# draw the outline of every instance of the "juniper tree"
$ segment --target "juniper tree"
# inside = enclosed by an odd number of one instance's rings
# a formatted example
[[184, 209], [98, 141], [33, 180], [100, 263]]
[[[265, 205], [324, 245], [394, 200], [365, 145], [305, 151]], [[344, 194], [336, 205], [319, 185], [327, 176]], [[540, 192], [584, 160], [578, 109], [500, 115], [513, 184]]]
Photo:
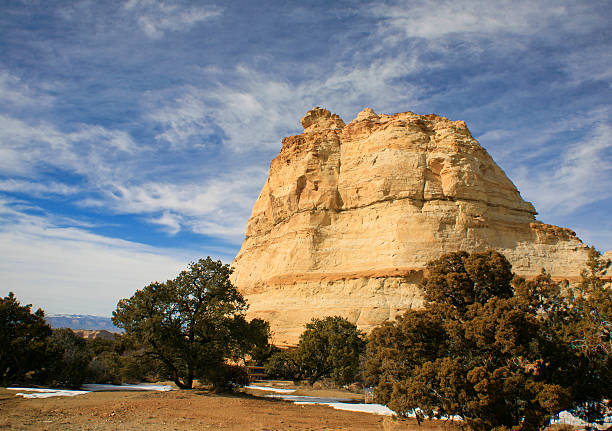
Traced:
[[339, 316], [330, 316], [320, 319], [314, 319], [306, 325], [305, 330], [301, 335], [298, 346], [293, 356], [294, 360], [303, 376], [308, 379], [311, 384], [324, 377], [330, 377], [335, 384], [345, 384], [353, 382], [359, 370], [359, 359], [365, 348], [364, 334], [357, 329], [356, 325]]
[[4, 385], [23, 382], [28, 374], [34, 372], [40, 372], [50, 361], [47, 339], [51, 334], [51, 329], [44, 319], [44, 312], [41, 308], [32, 313], [30, 305], [21, 305], [12, 292], [5, 297], [0, 299], [0, 347], [0, 382]]
[[113, 314], [113, 323], [125, 330], [127, 336], [132, 338], [145, 347], [149, 355], [160, 361], [164, 367], [162, 371], [168, 374], [179, 388], [191, 389], [195, 378], [217, 384], [223, 383], [223, 370], [230, 370], [225, 365], [227, 360], [238, 360], [263, 339], [267, 344], [268, 324], [258, 319], [248, 323], [244, 316], [247, 306], [246, 301], [228, 279], [232, 271], [229, 266], [208, 257], [192, 263], [174, 279], [163, 283], [155, 282], [136, 292], [131, 298], [121, 300]]
[[400, 416], [416, 413], [418, 419], [460, 416], [472, 430], [508, 429], [523, 430], [542, 429], [559, 410], [571, 409], [589, 421], [597, 418], [603, 409], [602, 400], [611, 396], [609, 343], [610, 287], [600, 277], [604, 263], [590, 263], [592, 269], [583, 274], [582, 291], [566, 297], [567, 285], [556, 283], [545, 272], [531, 281], [513, 277], [510, 263], [498, 252], [470, 253], [460, 252], [447, 254], [427, 265], [429, 274], [422, 284], [426, 300], [424, 310], [408, 311], [394, 322], [387, 322], [372, 331], [367, 348], [366, 377], [373, 386], [376, 399], [387, 405]]

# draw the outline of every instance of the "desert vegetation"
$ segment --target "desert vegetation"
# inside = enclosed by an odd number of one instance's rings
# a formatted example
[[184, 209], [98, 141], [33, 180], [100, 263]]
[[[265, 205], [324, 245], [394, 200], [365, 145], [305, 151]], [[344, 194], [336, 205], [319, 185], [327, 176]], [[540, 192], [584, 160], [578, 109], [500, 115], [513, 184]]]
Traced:
[[0, 350], [0, 378], [3, 386], [18, 384], [23, 385], [46, 385], [55, 387], [76, 388], [87, 382], [96, 383], [131, 383], [159, 379], [158, 364], [144, 355], [141, 347], [134, 344], [125, 336], [116, 333], [112, 341], [99, 338], [89, 340], [83, 339], [67, 328], [53, 330], [45, 321], [43, 310], [31, 311], [31, 305], [21, 305], [12, 292], [4, 298], [0, 298], [0, 342], [4, 348]]
[[563, 410], [568, 410], [588, 422], [600, 421], [607, 410], [606, 401], [612, 397], [611, 345], [612, 294], [601, 278], [602, 271], [611, 263], [602, 261], [598, 253], [593, 251], [576, 292], [565, 284], [554, 282], [546, 272], [529, 281], [513, 276], [511, 266], [504, 256], [494, 251], [481, 253], [452, 252], [428, 264], [428, 276], [423, 282], [426, 304], [424, 309], [409, 311], [393, 322], [386, 322], [371, 333], [368, 344], [365, 377], [374, 388], [376, 400], [387, 405], [401, 417], [415, 412], [417, 419], [459, 417], [471, 430], [528, 430], [543, 429], [554, 415]]
[[191, 389], [196, 378], [203, 384], [211, 384], [215, 390], [226, 390], [247, 382], [245, 367], [238, 366], [247, 358], [267, 357], [271, 349], [268, 342], [269, 324], [257, 319], [247, 322], [244, 317], [246, 302], [229, 281], [230, 267], [208, 258], [192, 263], [174, 279], [163, 283], [153, 283], [138, 291], [130, 298], [120, 301], [113, 315], [114, 323], [125, 330], [125, 334], [115, 336], [114, 340], [95, 339], [86, 341], [67, 328], [54, 330], [45, 322], [43, 309], [32, 313], [30, 305], [21, 306], [12, 293], [0, 301], [0, 342], [7, 347], [0, 352], [0, 377], [3, 385], [16, 384], [44, 384], [59, 387], [79, 388], [84, 382], [101, 383], [121, 383], [171, 379], [180, 389]]
[[357, 329], [356, 325], [339, 316], [330, 316], [322, 319], [314, 319], [306, 325], [305, 330], [300, 337], [298, 346], [294, 349], [276, 350], [265, 363], [267, 372], [270, 376], [298, 381], [306, 378], [311, 385], [322, 379], [329, 379], [335, 385], [339, 386], [352, 383], [360, 374], [360, 359], [365, 350], [366, 342], [364, 333]]
[[247, 307], [246, 302], [230, 281], [231, 268], [220, 261], [214, 261], [209, 257], [190, 264], [189, 269], [180, 273], [175, 279], [162, 283], [153, 283], [138, 291], [131, 298], [120, 301], [113, 315], [113, 324], [126, 330], [126, 336], [143, 346], [147, 355], [157, 360], [161, 364], [160, 372], [170, 377], [180, 389], [192, 389], [194, 379], [215, 385], [215, 389], [228, 388], [236, 384], [245, 384], [246, 372], [241, 368], [230, 363], [242, 359], [256, 348], [268, 345], [269, 324], [258, 319], [247, 322], [244, 316]]
[[114, 383], [172, 379], [180, 389], [191, 389], [196, 379], [217, 391], [233, 389], [248, 382], [242, 364], [264, 365], [269, 376], [314, 384], [322, 380], [335, 388], [354, 384], [372, 387], [375, 401], [390, 407], [399, 417], [416, 416], [419, 423], [427, 419], [457, 418], [470, 430], [542, 430], [559, 411], [566, 410], [589, 423], [601, 421], [610, 410], [609, 401], [612, 397], [612, 294], [609, 283], [602, 276], [610, 264], [593, 249], [579, 283], [573, 285], [553, 280], [545, 271], [530, 281], [514, 275], [509, 261], [497, 251], [448, 253], [427, 264], [428, 274], [422, 283], [426, 307], [410, 311], [374, 329], [367, 337], [350, 321], [336, 315], [308, 322], [295, 349], [278, 349], [269, 343], [270, 330], [267, 321], [245, 319], [246, 301], [228, 279], [232, 268], [209, 258], [192, 263], [172, 281], [153, 283], [118, 303], [112, 322], [126, 331], [112, 340], [81, 338], [68, 329], [53, 330], [44, 322], [44, 312], [19, 303], [12, 293], [0, 301], [0, 369], [1, 384], [38, 384], [76, 388], [85, 382]]

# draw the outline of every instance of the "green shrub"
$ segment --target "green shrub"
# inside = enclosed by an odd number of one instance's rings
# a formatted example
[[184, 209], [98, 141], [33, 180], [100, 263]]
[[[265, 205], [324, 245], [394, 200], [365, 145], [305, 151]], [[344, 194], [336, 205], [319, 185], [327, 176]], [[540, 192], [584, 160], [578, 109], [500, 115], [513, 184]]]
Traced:
[[247, 306], [246, 301], [228, 279], [233, 269], [221, 262], [207, 258], [191, 263], [187, 271], [182, 271], [175, 279], [160, 283], [153, 283], [138, 291], [131, 298], [121, 300], [113, 314], [113, 323], [125, 330], [128, 338], [144, 348], [147, 356], [156, 359], [161, 366], [160, 374], [168, 375], [180, 389], [191, 389], [194, 379], [215, 381], [227, 361], [243, 359], [259, 344], [267, 343], [269, 329], [267, 323], [257, 319], [247, 323], [244, 316]]
[[294, 355], [297, 364], [304, 377], [308, 379], [311, 384], [322, 378], [330, 378], [337, 385], [349, 384], [354, 382], [359, 371], [359, 363], [360, 357], [365, 350], [365, 336], [355, 325], [344, 318], [337, 316], [320, 319], [312, 319], [300, 337], [299, 343]]
[[295, 349], [287, 349], [285, 350], [279, 350], [275, 352], [268, 358], [264, 364], [266, 372], [270, 378], [289, 380], [296, 382], [304, 378], [304, 374], [297, 361]]
[[510, 263], [496, 251], [477, 253], [458, 252], [445, 255], [427, 265], [429, 274], [422, 285], [427, 301], [423, 310], [408, 311], [394, 322], [387, 322], [372, 331], [369, 338], [365, 374], [369, 384], [374, 386], [375, 399], [388, 406], [402, 417], [417, 412], [417, 419], [460, 416], [472, 430], [541, 430], [557, 412], [568, 408], [590, 421], [601, 418], [604, 399], [611, 397], [610, 356], [606, 346], [611, 334], [604, 329], [612, 316], [612, 296], [609, 283], [602, 282], [600, 275], [607, 265], [594, 255], [577, 294], [569, 297], [562, 295], [566, 287], [555, 283], [545, 272], [533, 280], [513, 279]]
[[89, 373], [89, 366], [92, 356], [86, 340], [77, 335], [72, 330], [65, 328], [54, 330], [52, 336], [49, 338], [50, 348], [58, 353], [57, 360], [54, 361], [50, 369], [50, 379], [49, 383], [55, 386], [60, 387], [79, 388], [87, 380]]
[[233, 391], [237, 388], [249, 384], [249, 377], [246, 368], [242, 366], [225, 364], [217, 370], [217, 373], [208, 379], [207, 383], [211, 383], [216, 391], [222, 392]]
[[29, 379], [33, 379], [35, 383], [46, 378], [49, 365], [53, 362], [55, 353], [48, 348], [47, 340], [51, 333], [51, 329], [44, 319], [44, 313], [41, 308], [32, 314], [30, 305], [21, 306], [11, 291], [8, 296], [0, 299], [0, 383], [4, 386], [12, 384], [23, 384]]

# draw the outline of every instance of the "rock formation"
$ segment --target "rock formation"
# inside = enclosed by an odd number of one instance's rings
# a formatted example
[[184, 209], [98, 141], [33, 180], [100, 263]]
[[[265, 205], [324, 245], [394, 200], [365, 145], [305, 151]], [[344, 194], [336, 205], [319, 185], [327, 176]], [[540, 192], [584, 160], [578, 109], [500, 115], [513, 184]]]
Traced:
[[75, 329], [77, 330], [72, 330], [74, 333], [82, 338], [90, 340], [97, 339], [101, 339], [105, 340], [114, 341], [116, 334], [105, 330], [93, 330]]
[[341, 314], [366, 331], [405, 310], [422, 306], [422, 296], [417, 284], [423, 276], [425, 264], [443, 253], [460, 250], [475, 251], [493, 248], [505, 254], [518, 274], [529, 277], [538, 274], [543, 267], [555, 277], [577, 278], [586, 260], [587, 248], [571, 230], [541, 223], [535, 219], [536, 212], [532, 204], [523, 200], [519, 192], [502, 170], [472, 136], [463, 121], [452, 121], [436, 115], [418, 115], [411, 112], [380, 116], [367, 107], [348, 125], [327, 110], [316, 107], [301, 120], [305, 133], [285, 138], [279, 155], [272, 161], [268, 178], [255, 204], [246, 229], [246, 238], [233, 263], [235, 270], [232, 280], [250, 302], [249, 316], [270, 320], [276, 344], [295, 344], [306, 323], [313, 317]]

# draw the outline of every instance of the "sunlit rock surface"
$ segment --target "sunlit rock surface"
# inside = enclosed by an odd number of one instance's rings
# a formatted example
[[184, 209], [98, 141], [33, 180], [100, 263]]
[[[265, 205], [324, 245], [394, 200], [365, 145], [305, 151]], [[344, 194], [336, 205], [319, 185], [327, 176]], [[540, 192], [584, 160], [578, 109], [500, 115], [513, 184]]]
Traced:
[[254, 206], [246, 228], [246, 238], [233, 263], [235, 270], [232, 280], [250, 302], [249, 316], [270, 320], [276, 344], [295, 344], [304, 326], [311, 318], [332, 315], [345, 316], [366, 331], [406, 309], [422, 307], [422, 296], [418, 286], [426, 263], [446, 252], [461, 250], [474, 251], [493, 248], [505, 254], [519, 275], [535, 276], [543, 267], [554, 276], [574, 279], [578, 277], [586, 259], [587, 249], [571, 230], [541, 223], [535, 219], [536, 212], [532, 204], [523, 200], [518, 190], [483, 147], [474, 139], [463, 121], [452, 121], [436, 115], [419, 115], [409, 112], [392, 115], [377, 114], [367, 107], [348, 125], [325, 109], [315, 108], [302, 118], [304, 133], [284, 138], [281, 152], [271, 163], [268, 178]]

